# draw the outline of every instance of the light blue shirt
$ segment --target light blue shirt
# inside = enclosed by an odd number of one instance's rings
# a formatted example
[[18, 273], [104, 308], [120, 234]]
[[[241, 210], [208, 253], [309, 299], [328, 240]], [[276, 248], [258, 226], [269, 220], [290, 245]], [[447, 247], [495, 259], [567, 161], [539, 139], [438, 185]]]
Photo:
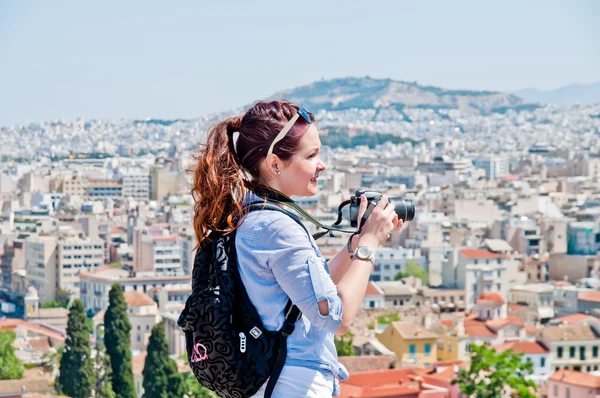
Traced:
[[[326, 261], [320, 252], [314, 240], [305, 229], [289, 216], [278, 211], [268, 210], [258, 210], [246, 215], [237, 231], [235, 242], [240, 275], [251, 301], [256, 308], [266, 329], [271, 330], [279, 330], [283, 325], [285, 317], [283, 312], [289, 298], [303, 313], [302, 318], [296, 323], [294, 332], [288, 337], [286, 365], [316, 369], [344, 380], [348, 379], [348, 372], [338, 361], [334, 340], [334, 335], [340, 326], [343, 307], [335, 285], [331, 279]], [[319, 313], [318, 302], [323, 300], [328, 300], [329, 314], [324, 316]], [[250, 192], [244, 203], [263, 200]], [[336, 377], [332, 395], [339, 395], [339, 385]]]

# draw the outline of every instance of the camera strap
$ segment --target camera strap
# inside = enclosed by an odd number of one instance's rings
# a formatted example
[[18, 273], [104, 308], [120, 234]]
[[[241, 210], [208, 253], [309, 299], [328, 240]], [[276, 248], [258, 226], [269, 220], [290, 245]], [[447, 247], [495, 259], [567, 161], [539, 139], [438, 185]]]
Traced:
[[[261, 186], [255, 189], [254, 193], [258, 196], [270, 201], [290, 208], [316, 226], [325, 230], [326, 231], [314, 233], [312, 238], [316, 240], [329, 233], [333, 237], [333, 232], [352, 233], [347, 246], [351, 247], [352, 237], [361, 231], [347, 229], [337, 226], [341, 221], [341, 212], [336, 222], [331, 227], [323, 224], [313, 216], [307, 212], [299, 205], [295, 201], [284, 194], [274, 189]], [[349, 202], [348, 200], [340, 205], [340, 209]], [[361, 226], [366, 218], [365, 216], [361, 221]]]

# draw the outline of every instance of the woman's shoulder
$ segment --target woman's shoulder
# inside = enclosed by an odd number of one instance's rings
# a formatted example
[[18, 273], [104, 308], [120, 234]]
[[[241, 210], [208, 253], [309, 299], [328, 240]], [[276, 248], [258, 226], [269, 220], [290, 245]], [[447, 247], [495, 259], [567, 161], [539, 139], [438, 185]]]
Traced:
[[282, 212], [277, 210], [267, 209], [251, 211], [245, 215], [238, 230], [238, 234], [257, 236], [265, 243], [271, 242], [292, 241], [309, 241], [308, 234], [302, 225], [298, 221], [294, 219], [295, 215]]

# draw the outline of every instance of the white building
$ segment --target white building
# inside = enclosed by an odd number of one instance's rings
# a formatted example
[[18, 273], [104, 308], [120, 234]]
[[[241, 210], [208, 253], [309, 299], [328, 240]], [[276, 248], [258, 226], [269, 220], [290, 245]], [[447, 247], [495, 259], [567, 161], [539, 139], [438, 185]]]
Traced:
[[54, 300], [58, 288], [68, 290], [77, 298], [80, 292], [79, 274], [88, 272], [95, 269], [100, 269], [104, 264], [104, 242], [99, 239], [69, 237], [65, 238], [53, 236], [40, 236], [35, 238], [30, 238], [25, 241], [25, 259], [27, 274], [27, 278], [38, 291], [41, 303]]
[[397, 273], [401, 271], [406, 273], [406, 264], [409, 260], [414, 261], [422, 268], [426, 267], [425, 259], [422, 257], [417, 255], [417, 252], [413, 249], [408, 249], [399, 246], [391, 248], [383, 247], [378, 248], [375, 257], [375, 264], [371, 273], [370, 281], [393, 281]]
[[499, 293], [502, 297], [506, 298], [508, 293], [508, 282], [507, 273], [509, 257], [507, 255], [493, 252], [487, 249], [480, 249], [464, 248], [458, 250], [458, 261], [456, 272], [457, 287], [465, 289], [466, 310], [469, 311], [475, 306], [477, 298], [483, 293], [495, 292]]
[[122, 173], [122, 184], [123, 188], [122, 193], [125, 198], [131, 198], [138, 200], [150, 200], [150, 175], [148, 172], [128, 170]]
[[538, 384], [544, 383], [553, 372], [551, 364], [551, 356], [548, 349], [538, 342], [513, 341], [493, 347], [497, 352], [501, 353], [507, 350], [511, 350], [515, 353], [520, 353], [524, 354], [523, 359], [524, 362], [531, 362], [533, 366], [533, 373], [526, 378], [532, 380]]
[[169, 230], [161, 226], [152, 226], [152, 227], [137, 229], [134, 233], [134, 261], [133, 268], [137, 271], [145, 271], [158, 273], [168, 275], [184, 275], [182, 260], [182, 240], [178, 235], [170, 234]]
[[485, 170], [487, 180], [495, 180], [499, 177], [505, 175], [509, 173], [509, 162], [507, 158], [501, 156], [489, 154], [485, 154], [480, 156], [473, 161], [473, 165], [478, 168]]
[[99, 270], [79, 275], [81, 282], [81, 291], [80, 296], [85, 308], [94, 312], [99, 312], [108, 308], [108, 294], [113, 284], [118, 283], [122, 285], [125, 292], [136, 291], [149, 294], [153, 288], [161, 287], [171, 290], [177, 290], [188, 291], [191, 284], [191, 276], [170, 276], [160, 275], [130, 276], [128, 271], [117, 269], [104, 268]]
[[535, 311], [537, 320], [542, 322], [546, 322], [554, 317], [554, 285], [543, 283], [537, 283], [535, 284], [528, 284], [515, 286], [510, 289], [510, 294], [509, 298], [510, 302], [518, 304], [527, 305], [530, 310]]

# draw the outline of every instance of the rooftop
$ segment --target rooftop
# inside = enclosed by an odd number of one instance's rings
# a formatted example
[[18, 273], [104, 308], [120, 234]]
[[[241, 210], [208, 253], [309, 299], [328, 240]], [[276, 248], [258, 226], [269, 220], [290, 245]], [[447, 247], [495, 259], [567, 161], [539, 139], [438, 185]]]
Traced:
[[591, 325], [585, 324], [580, 325], [568, 326], [560, 326], [546, 327], [540, 331], [540, 338], [544, 340], [553, 341], [576, 341], [599, 340], [598, 336]]
[[480, 249], [464, 248], [459, 250], [460, 254], [469, 259], [490, 259], [507, 258], [504, 254], [495, 253], [487, 249]]
[[571, 325], [582, 323], [589, 320], [593, 320], [597, 318], [590, 315], [578, 313], [575, 314], [573, 314], [553, 319], [554, 323], [555, 322]]
[[507, 350], [511, 350], [516, 353], [535, 354], [541, 354], [550, 353], [547, 349], [538, 342], [534, 342], [514, 341], [492, 347], [498, 352], [503, 352]]
[[495, 292], [483, 292], [477, 300], [478, 303], [505, 303], [506, 301], [507, 300], [503, 297], [501, 293]]
[[145, 294], [134, 290], [135, 291], [128, 291], [124, 293], [124, 298], [129, 308], [130, 307], [136, 307], [143, 306], [156, 305], [155, 301]]
[[589, 292], [581, 294], [578, 298], [578, 300], [594, 302], [600, 302], [600, 292], [595, 291], [593, 292]]
[[559, 382], [576, 386], [588, 388], [600, 388], [600, 376], [596, 376], [591, 374], [575, 371], [567, 370], [559, 370], [549, 377], [549, 381]]
[[395, 322], [391, 322], [396, 331], [398, 331], [404, 339], [435, 339], [439, 337], [436, 333], [422, 327], [422, 326], [411, 323]]

